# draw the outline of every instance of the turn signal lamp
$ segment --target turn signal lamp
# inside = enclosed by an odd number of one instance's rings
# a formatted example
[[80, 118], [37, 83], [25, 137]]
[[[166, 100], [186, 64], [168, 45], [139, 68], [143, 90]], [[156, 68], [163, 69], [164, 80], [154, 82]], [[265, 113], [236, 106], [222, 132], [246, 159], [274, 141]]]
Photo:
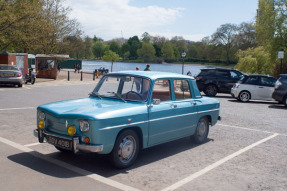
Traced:
[[40, 129], [44, 129], [45, 125], [45, 122], [42, 120], [40, 120], [38, 124], [38, 128]]
[[85, 137], [85, 143], [88, 144], [89, 142], [89, 137]]
[[76, 131], [75, 127], [73, 126], [69, 126], [67, 130], [68, 134], [71, 136], [75, 135]]

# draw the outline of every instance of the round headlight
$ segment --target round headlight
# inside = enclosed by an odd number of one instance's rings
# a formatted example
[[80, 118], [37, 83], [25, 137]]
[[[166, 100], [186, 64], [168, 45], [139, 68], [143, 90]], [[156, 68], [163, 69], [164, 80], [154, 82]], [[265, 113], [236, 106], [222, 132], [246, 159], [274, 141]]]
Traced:
[[83, 120], [81, 121], [80, 122], [80, 129], [82, 132], [86, 132], [89, 131], [89, 125], [88, 121], [84, 120]]
[[39, 113], [38, 111], [38, 116], [39, 120], [44, 120], [45, 118], [45, 113], [41, 111]]

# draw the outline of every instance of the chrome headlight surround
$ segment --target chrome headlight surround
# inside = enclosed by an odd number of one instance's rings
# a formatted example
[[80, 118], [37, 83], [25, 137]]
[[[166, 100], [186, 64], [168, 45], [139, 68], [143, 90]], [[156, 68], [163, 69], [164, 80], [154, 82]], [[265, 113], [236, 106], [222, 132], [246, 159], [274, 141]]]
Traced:
[[80, 123], [80, 128], [81, 132], [85, 132], [84, 133], [89, 131], [90, 127], [89, 128], [89, 124], [87, 120], [81, 120]]
[[39, 111], [38, 114], [38, 119], [41, 120], [45, 120], [45, 116], [46, 117], [44, 112], [43, 111]]

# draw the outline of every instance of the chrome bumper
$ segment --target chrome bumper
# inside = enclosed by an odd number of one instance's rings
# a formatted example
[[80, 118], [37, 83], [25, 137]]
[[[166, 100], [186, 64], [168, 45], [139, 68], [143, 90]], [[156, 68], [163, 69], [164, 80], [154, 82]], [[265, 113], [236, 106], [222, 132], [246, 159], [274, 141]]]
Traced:
[[[79, 150], [93, 152], [99, 152], [103, 151], [103, 145], [90, 145], [80, 144], [79, 141], [79, 137], [74, 137], [72, 138], [71, 138], [73, 146], [73, 149], [74, 153], [78, 152]], [[65, 137], [57, 136], [44, 132], [41, 130], [35, 129], [34, 132], [34, 136], [38, 138], [40, 143], [45, 142], [43, 141], [47, 142], [47, 136], [52, 136], [64, 139], [68, 139]]]

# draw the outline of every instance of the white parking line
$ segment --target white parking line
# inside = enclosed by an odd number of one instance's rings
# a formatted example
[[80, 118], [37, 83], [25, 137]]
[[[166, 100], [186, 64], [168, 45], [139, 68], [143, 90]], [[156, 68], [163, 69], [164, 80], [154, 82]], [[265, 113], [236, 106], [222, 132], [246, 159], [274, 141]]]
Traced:
[[22, 108], [6, 108], [0, 109], [0, 111], [4, 111], [15, 110], [22, 110], [31, 109], [35, 109], [35, 107], [26, 107]]
[[0, 137], [0, 142], [4, 143], [17, 149], [30, 154], [33, 156], [41, 159], [59, 166], [65, 168], [74, 172], [88, 177], [92, 179], [100, 182], [118, 189], [128, 191], [138, 191], [138, 189], [125, 185], [115, 181], [101, 176], [77, 167], [64, 162], [47, 156], [37, 152], [31, 149], [24, 146], [11, 141], [4, 138]]
[[29, 147], [34, 146], [41, 144], [42, 143], [36, 142], [38, 143], [33, 143], [24, 145], [25, 147]]
[[182, 186], [199, 177], [216, 168], [226, 162], [232, 159], [249, 150], [279, 135], [279, 134], [276, 133], [272, 135], [259, 141], [248, 146], [218, 161], [197, 172], [187, 177], [172, 185], [162, 190], [163, 191], [167, 191], [174, 190]]
[[265, 133], [272, 134], [277, 134], [283, 136], [287, 136], [286, 134], [282, 134], [274, 132], [266, 131], [255, 129], [243, 127], [236, 126], [223, 124], [218, 123], [217, 125], [221, 126], [234, 128], [241, 129], [245, 130], [254, 131]]

